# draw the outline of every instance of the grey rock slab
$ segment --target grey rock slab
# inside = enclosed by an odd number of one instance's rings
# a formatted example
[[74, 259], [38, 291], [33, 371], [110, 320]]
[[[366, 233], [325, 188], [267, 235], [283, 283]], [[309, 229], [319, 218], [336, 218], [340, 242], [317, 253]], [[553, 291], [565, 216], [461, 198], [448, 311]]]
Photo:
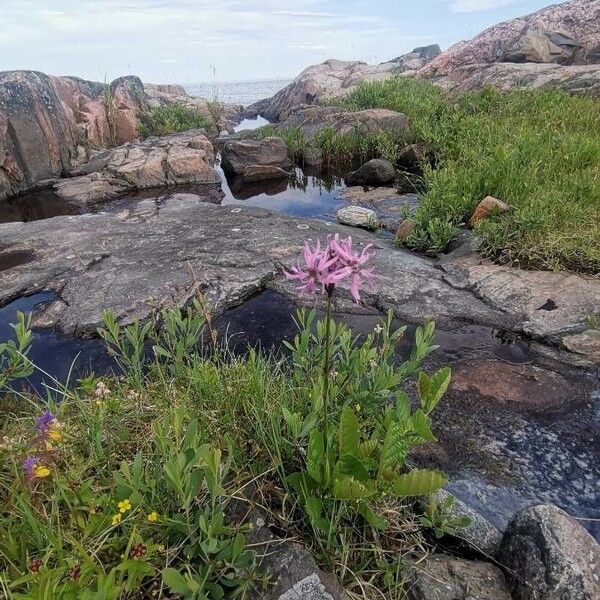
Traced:
[[[398, 249], [392, 243], [367, 232], [245, 206], [238, 212], [194, 198], [175, 195], [140, 215], [134, 211], [115, 214], [102, 213], [57, 217], [41, 221], [0, 224], [0, 266], [6, 253], [30, 252], [34, 260], [0, 269], [0, 304], [43, 289], [56, 290], [65, 306], [54, 317], [54, 323], [66, 333], [90, 333], [100, 324], [102, 309], [112, 309], [123, 323], [146, 317], [157, 307], [184, 304], [199, 289], [204, 292], [215, 309], [220, 311], [237, 304], [270, 282], [282, 281], [282, 268], [296, 261], [306, 240], [324, 239], [331, 234], [352, 235], [358, 249], [369, 243], [374, 244], [376, 255], [372, 263], [378, 278], [375, 287], [363, 291], [364, 304], [382, 309], [393, 308], [398, 318], [415, 323], [431, 317], [442, 323], [461, 319], [517, 331], [530, 330], [532, 321], [520, 308], [538, 281], [540, 274], [522, 271], [515, 276], [502, 267], [504, 287], [514, 285], [514, 290], [504, 289], [497, 291], [512, 298], [511, 303], [496, 302], [476, 273], [457, 283], [432, 261]], [[570, 299], [570, 311], [565, 310], [560, 320], [562, 329], [576, 329], [587, 306], [584, 294], [574, 294]], [[571, 277], [571, 290], [593, 285], [583, 278]], [[556, 327], [549, 322], [546, 328], [536, 331], [552, 333]], [[599, 291], [600, 282], [595, 281], [594, 290]], [[348, 291], [342, 286], [341, 292], [348, 298]], [[283, 289], [295, 294], [290, 285]], [[557, 275], [541, 273], [542, 278]]]
[[515, 514], [509, 523], [503, 537], [499, 555], [499, 559], [506, 568], [514, 600], [597, 600], [600, 596], [600, 547], [591, 535], [565, 512], [552, 505], [539, 505], [522, 510]]
[[[440, 261], [440, 266], [447, 274], [446, 281], [457, 287], [469, 289], [487, 305], [505, 313], [509, 320], [517, 319], [520, 323], [519, 330], [532, 337], [552, 341], [560, 345], [562, 336], [582, 332], [586, 327], [586, 319], [597, 311], [600, 303], [600, 279], [567, 273], [522, 270], [494, 264], [475, 255], [471, 254], [451, 260]], [[513, 329], [508, 322], [504, 329]]]
[[482, 561], [468, 560], [442, 555], [431, 555], [413, 566], [409, 574], [406, 587], [409, 600], [512, 600], [506, 581], [502, 572], [498, 567]]

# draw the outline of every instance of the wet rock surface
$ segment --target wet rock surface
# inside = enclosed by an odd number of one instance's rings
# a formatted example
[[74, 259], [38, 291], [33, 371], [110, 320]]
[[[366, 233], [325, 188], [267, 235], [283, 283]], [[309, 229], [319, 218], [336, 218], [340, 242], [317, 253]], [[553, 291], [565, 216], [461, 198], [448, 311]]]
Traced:
[[475, 391], [481, 396], [491, 398], [494, 402], [502, 404], [517, 404], [530, 410], [542, 412], [568, 409], [570, 404], [577, 400], [568, 381], [556, 373], [528, 364], [515, 365], [498, 360], [482, 360], [480, 361], [468, 361], [457, 364], [453, 371], [451, 386], [455, 390], [461, 392]]
[[561, 600], [565, 599], [582, 600], [593, 600], [600, 597], [600, 547], [590, 534], [564, 512], [554, 506], [542, 505], [529, 508], [519, 512], [510, 521], [504, 534], [499, 555], [499, 559], [507, 569], [509, 581], [515, 600]]
[[502, 571], [494, 565], [480, 561], [468, 560], [442, 555], [431, 555], [413, 566], [406, 585], [409, 600], [512, 600], [511, 595]]

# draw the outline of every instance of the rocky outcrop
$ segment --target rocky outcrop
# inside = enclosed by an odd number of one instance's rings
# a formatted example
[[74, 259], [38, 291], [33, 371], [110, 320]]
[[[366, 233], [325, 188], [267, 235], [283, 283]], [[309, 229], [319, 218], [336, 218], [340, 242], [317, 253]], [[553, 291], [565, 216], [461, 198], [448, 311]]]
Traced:
[[182, 134], [178, 134], [129, 143], [119, 147], [99, 153], [90, 161], [72, 172], [72, 177], [59, 180], [52, 185], [54, 192], [65, 201], [85, 209], [94, 208], [97, 204], [118, 198], [123, 195], [134, 191], [174, 185], [193, 184], [206, 184], [217, 185], [221, 182], [212, 167], [214, 163], [214, 151], [211, 143], [201, 130]]
[[510, 521], [504, 534], [498, 559], [507, 569], [508, 578], [515, 600], [593, 600], [600, 597], [600, 547], [593, 537], [565, 512], [552, 505], [539, 505], [519, 511]]
[[269, 169], [265, 170], [257, 167], [273, 167], [285, 170], [291, 168], [291, 162], [288, 157], [287, 147], [284, 141], [276, 136], [258, 140], [251, 139], [245, 140], [234, 139], [225, 141], [221, 149], [221, 166], [225, 172], [234, 175], [242, 175], [248, 181], [255, 181], [256, 175], [262, 175], [261, 179], [279, 178], [278, 171], [272, 172], [275, 177], [268, 177]]
[[484, 31], [469, 41], [459, 43], [444, 52], [418, 71], [418, 77], [432, 78], [441, 85], [464, 91], [491, 85], [504, 89], [519, 87], [553, 87], [593, 95], [600, 95], [600, 30], [597, 25], [600, 20], [600, 0], [574, 0], [545, 8], [529, 15], [498, 24]]
[[231, 129], [240, 117], [241, 107], [209, 103], [204, 100], [188, 96], [180, 86], [144, 86], [140, 79], [133, 76], [121, 77], [108, 85], [72, 77], [52, 77], [33, 71], [0, 71], [0, 200], [30, 189], [43, 180], [64, 176], [75, 166], [87, 161], [94, 150], [116, 146], [138, 139], [138, 116], [141, 110], [158, 106], [180, 103], [202, 112], [215, 129], [223, 127]]
[[469, 560], [443, 555], [431, 555], [417, 563], [411, 568], [406, 585], [409, 600], [512, 600], [511, 595], [502, 571], [494, 565], [480, 561]]
[[308, 67], [289, 85], [271, 98], [260, 101], [251, 106], [250, 110], [259, 114], [272, 121], [284, 120], [297, 105], [316, 104], [325, 99], [345, 95], [362, 82], [383, 80], [397, 74], [416, 72], [441, 52], [438, 45], [424, 47], [417, 48], [408, 54], [378, 65], [371, 65], [356, 61], [345, 61], [330, 59], [321, 64]]

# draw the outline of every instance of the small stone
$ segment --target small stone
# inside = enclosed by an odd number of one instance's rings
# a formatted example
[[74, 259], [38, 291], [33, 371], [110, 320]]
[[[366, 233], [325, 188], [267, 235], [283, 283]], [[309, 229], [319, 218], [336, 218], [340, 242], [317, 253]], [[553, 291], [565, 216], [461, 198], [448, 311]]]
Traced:
[[403, 243], [410, 235], [414, 229], [416, 224], [414, 220], [410, 218], [402, 220], [396, 231], [395, 239], [397, 243]]
[[339, 222], [345, 225], [364, 228], [371, 230], [377, 229], [378, 225], [379, 225], [376, 213], [372, 210], [367, 208], [356, 206], [350, 206], [339, 209], [337, 212], [337, 218]]
[[510, 210], [510, 206], [504, 202], [492, 196], [487, 196], [477, 205], [467, 225], [471, 228], [480, 221], [488, 218], [495, 213], [504, 213]]
[[597, 600], [600, 596], [600, 546], [589, 533], [566, 513], [553, 505], [538, 505], [517, 512], [507, 526], [502, 541], [499, 556], [500, 562], [507, 567], [507, 577], [515, 600]]

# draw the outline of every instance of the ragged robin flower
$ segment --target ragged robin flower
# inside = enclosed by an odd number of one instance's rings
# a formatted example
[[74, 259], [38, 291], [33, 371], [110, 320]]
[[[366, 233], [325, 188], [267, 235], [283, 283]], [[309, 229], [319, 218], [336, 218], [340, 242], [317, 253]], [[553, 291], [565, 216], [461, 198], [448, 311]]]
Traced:
[[120, 513], [124, 513], [130, 510], [131, 510], [132, 506], [129, 499], [127, 499], [120, 501], [117, 505]]

